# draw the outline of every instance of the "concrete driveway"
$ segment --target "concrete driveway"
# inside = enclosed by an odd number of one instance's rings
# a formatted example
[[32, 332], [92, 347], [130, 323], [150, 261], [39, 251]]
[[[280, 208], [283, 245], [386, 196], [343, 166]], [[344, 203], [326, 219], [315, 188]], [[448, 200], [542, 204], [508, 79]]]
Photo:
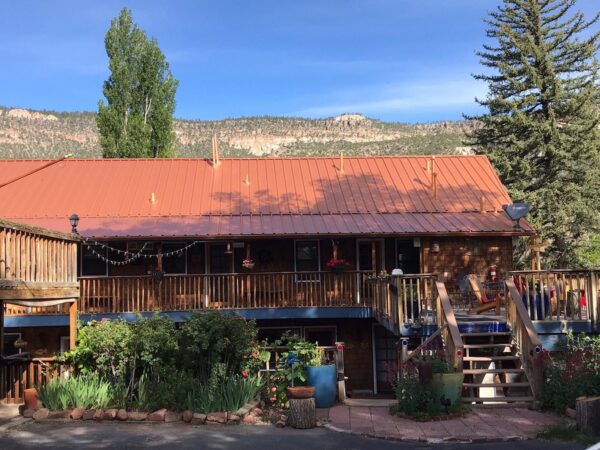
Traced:
[[[387, 441], [336, 432], [321, 428], [311, 430], [279, 429], [269, 425], [259, 426], [209, 426], [193, 427], [184, 423], [166, 424], [63, 422], [29, 422], [16, 429], [12, 429], [0, 436], [0, 449], [29, 449], [51, 448], [70, 449], [93, 448], [138, 448], [143, 447], [172, 449], [228, 449], [243, 450], [250, 449], [273, 450], [348, 450], [359, 449], [376, 450], [399, 449], [429, 449], [437, 446], [423, 443]], [[570, 443], [552, 443], [535, 441], [510, 442], [479, 444], [439, 444], [438, 448], [448, 449], [529, 450], [533, 449], [554, 450], [578, 449], [583, 447]]]

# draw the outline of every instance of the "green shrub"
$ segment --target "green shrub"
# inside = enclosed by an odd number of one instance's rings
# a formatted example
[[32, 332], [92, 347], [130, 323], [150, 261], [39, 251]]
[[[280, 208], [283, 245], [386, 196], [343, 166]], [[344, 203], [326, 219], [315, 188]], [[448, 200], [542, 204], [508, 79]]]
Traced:
[[38, 394], [40, 399], [45, 407], [51, 410], [64, 410], [78, 407], [87, 409], [100, 408], [105, 408], [114, 405], [113, 394], [110, 383], [101, 379], [98, 375], [93, 374], [91, 375], [52, 380], [44, 386], [38, 387]]
[[438, 393], [429, 385], [420, 384], [417, 372], [405, 370], [398, 374], [394, 383], [394, 387], [397, 400], [397, 404], [393, 409], [392, 413], [400, 413], [417, 419], [432, 416], [440, 415], [442, 411]]
[[600, 336], [574, 335], [569, 332], [565, 344], [560, 351], [551, 356], [546, 353], [544, 364], [544, 385], [541, 398], [542, 408], [563, 413], [566, 407], [574, 408], [576, 398], [582, 396], [600, 396]]
[[[204, 412], [230, 410], [240, 403], [236, 409], [255, 397], [263, 384], [257, 376], [263, 360], [270, 354], [261, 350], [256, 341], [257, 330], [254, 322], [245, 320], [237, 315], [211, 312], [192, 314], [179, 331], [169, 318], [156, 314], [149, 318], [139, 317], [136, 322], [130, 323], [121, 320], [93, 322], [80, 329], [77, 348], [65, 355], [63, 360], [75, 367], [76, 379], [83, 379], [92, 375], [107, 382], [110, 389], [112, 406], [148, 411], [162, 408], [181, 409], [188, 405], [195, 411]], [[64, 388], [49, 386], [47, 401], [60, 406], [73, 403], [68, 397]]]
[[240, 315], [228, 314], [213, 311], [205, 313], [192, 313], [190, 318], [181, 325], [181, 367], [191, 372], [203, 382], [207, 383], [217, 365], [223, 365], [223, 378], [258, 372], [261, 364], [260, 351], [257, 341], [257, 329], [254, 321], [246, 321]]

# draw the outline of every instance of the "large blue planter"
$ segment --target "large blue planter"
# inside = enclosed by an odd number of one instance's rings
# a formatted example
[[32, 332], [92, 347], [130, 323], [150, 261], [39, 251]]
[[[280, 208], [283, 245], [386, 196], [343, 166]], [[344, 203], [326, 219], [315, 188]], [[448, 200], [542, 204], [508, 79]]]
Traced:
[[321, 408], [327, 408], [334, 405], [337, 392], [337, 386], [336, 367], [334, 363], [329, 365], [313, 366], [307, 367], [308, 385], [315, 387], [315, 399], [316, 407]]

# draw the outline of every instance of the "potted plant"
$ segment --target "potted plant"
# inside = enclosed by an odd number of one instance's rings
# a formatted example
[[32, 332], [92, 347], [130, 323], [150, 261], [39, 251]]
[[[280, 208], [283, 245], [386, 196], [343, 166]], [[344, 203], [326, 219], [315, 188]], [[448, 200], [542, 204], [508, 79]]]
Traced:
[[[446, 353], [442, 351], [432, 355], [425, 355], [419, 359], [418, 366], [422, 366], [426, 371], [431, 370], [431, 379], [429, 382], [433, 390], [436, 394], [443, 406], [447, 408], [455, 405], [461, 402], [461, 391], [464, 378], [464, 374], [447, 359]], [[420, 377], [421, 382], [428, 382], [427, 377]]]
[[307, 368], [307, 380], [309, 385], [315, 387], [315, 403], [317, 408], [327, 408], [332, 407], [335, 402], [337, 391], [337, 372], [335, 364], [323, 364], [323, 353], [320, 349], [319, 355], [311, 359]]
[[253, 269], [255, 265], [255, 262], [250, 258], [245, 258], [242, 262], [242, 267], [246, 268], [247, 269]]
[[287, 387], [286, 391], [288, 398], [292, 398], [299, 399], [309, 398], [313, 396], [315, 392], [315, 388], [311, 386], [294, 386], [295, 380], [295, 367], [302, 362], [301, 361], [294, 352], [289, 352], [286, 357], [286, 365], [290, 368], [291, 374], [291, 382], [292, 386]]
[[351, 267], [351, 264], [346, 261], [345, 259], [337, 258], [333, 258], [326, 262], [326, 267], [333, 272], [336, 273], [342, 272], [346, 270], [350, 267]]

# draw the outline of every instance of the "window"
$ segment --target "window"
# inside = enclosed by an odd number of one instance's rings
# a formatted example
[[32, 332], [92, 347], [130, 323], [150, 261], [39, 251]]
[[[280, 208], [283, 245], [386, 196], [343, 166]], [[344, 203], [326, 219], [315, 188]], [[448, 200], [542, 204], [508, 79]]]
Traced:
[[4, 333], [4, 341], [3, 356], [10, 356], [21, 353], [21, 349], [17, 349], [14, 345], [15, 341], [21, 337], [21, 333]]
[[[163, 271], [167, 274], [185, 274], [187, 269], [186, 260], [186, 252], [184, 249], [181, 253], [168, 256], [163, 256], [162, 261], [162, 265]], [[162, 244], [162, 251], [163, 255], [174, 251], [178, 251], [182, 249], [186, 246], [185, 242], [166, 242]]]
[[292, 335], [301, 336], [302, 335], [300, 327], [267, 327], [263, 328], [258, 328], [258, 340], [262, 342], [262, 341], [267, 340], [271, 344], [275, 341], [281, 339], [284, 334], [288, 334]]
[[334, 346], [336, 341], [336, 335], [337, 330], [335, 326], [320, 326], [318, 327], [305, 327], [304, 332], [304, 336], [307, 341], [311, 342], [316, 343], [320, 346]]
[[301, 272], [318, 271], [320, 270], [319, 251], [319, 241], [315, 240], [302, 240], [295, 242], [295, 265], [296, 271]]
[[87, 245], [82, 245], [81, 270], [81, 276], [107, 276], [108, 272], [108, 263], [100, 258], [99, 255], [105, 258], [107, 257], [107, 248], [103, 248], [99, 245]]
[[70, 337], [68, 336], [60, 336], [60, 349], [59, 351], [61, 355], [69, 351], [70, 349]]

